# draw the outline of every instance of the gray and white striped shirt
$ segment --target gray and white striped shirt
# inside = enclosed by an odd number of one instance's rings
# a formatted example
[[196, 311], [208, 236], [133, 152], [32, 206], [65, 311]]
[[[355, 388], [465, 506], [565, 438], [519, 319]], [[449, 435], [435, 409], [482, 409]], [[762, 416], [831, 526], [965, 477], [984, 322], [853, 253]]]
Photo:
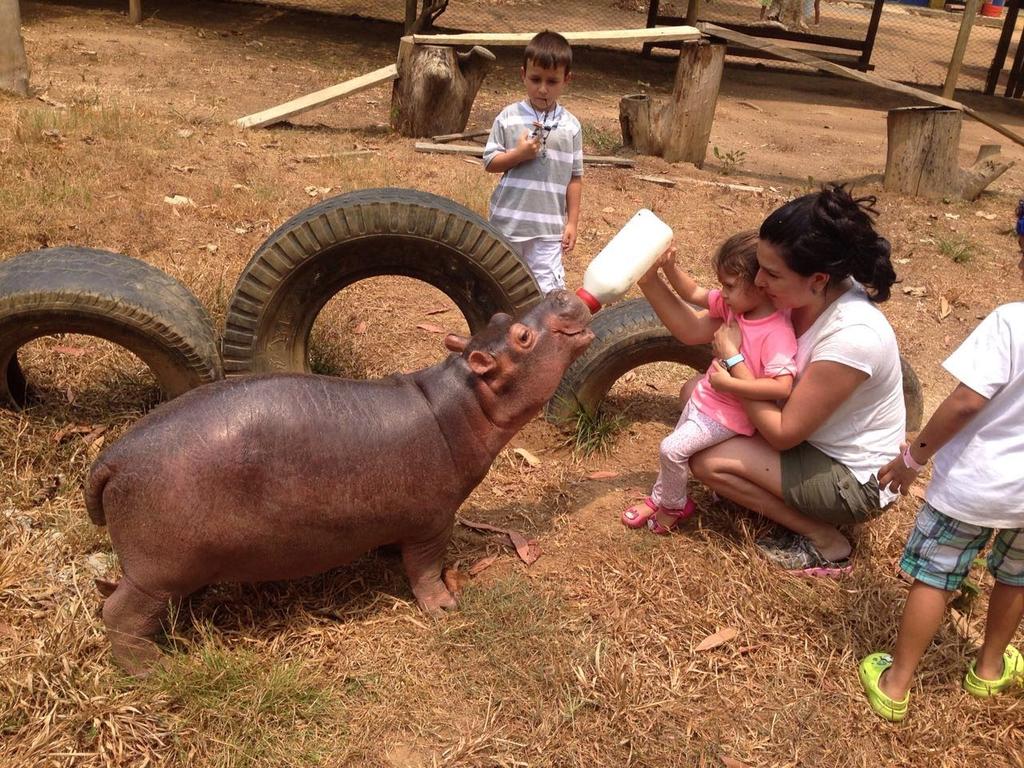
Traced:
[[496, 155], [515, 148], [523, 131], [533, 132], [535, 120], [544, 124], [546, 137], [540, 155], [504, 172], [490, 200], [490, 220], [510, 241], [521, 241], [535, 238], [560, 239], [565, 224], [566, 210], [566, 189], [571, 179], [583, 175], [582, 152], [582, 130], [579, 121], [559, 104], [550, 113], [535, 111], [528, 101], [524, 100], [507, 106], [495, 120], [484, 151], [483, 162], [486, 167]]

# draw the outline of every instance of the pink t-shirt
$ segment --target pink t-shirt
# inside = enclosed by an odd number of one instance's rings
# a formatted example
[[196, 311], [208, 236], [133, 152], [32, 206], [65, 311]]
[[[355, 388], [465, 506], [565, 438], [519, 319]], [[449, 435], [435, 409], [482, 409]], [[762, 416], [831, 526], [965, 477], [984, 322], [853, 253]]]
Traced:
[[[710, 290], [708, 298], [710, 316], [727, 322], [737, 321], [741, 334], [741, 350], [746, 364], [756, 378], [772, 378], [786, 374], [795, 376], [797, 371], [795, 360], [797, 343], [788, 313], [778, 311], [766, 317], [754, 320], [735, 315], [728, 307], [719, 290]], [[751, 435], [757, 431], [749, 419], [739, 398], [713, 390], [707, 373], [698, 383], [690, 399], [701, 413], [738, 434]]]

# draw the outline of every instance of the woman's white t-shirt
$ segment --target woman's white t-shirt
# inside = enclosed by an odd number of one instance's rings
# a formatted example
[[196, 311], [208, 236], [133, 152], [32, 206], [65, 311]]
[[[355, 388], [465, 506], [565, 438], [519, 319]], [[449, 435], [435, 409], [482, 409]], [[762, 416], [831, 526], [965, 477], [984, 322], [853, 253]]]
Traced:
[[[882, 467], [896, 456], [905, 437], [906, 419], [901, 367], [896, 337], [886, 318], [868, 298], [862, 286], [854, 281], [853, 286], [831, 304], [798, 339], [797, 364], [798, 378], [810, 363], [821, 361], [838, 362], [869, 375], [806, 441], [828, 456], [848, 467], [861, 485], [867, 483]], [[880, 487], [878, 500], [883, 507], [896, 498], [896, 494]]]
[[989, 528], [1010, 529], [1024, 528], [1024, 301], [1000, 306], [985, 318], [942, 365], [959, 381], [989, 400], [982, 410], [938, 451], [934, 458], [933, 478], [925, 497], [933, 507], [955, 519]]

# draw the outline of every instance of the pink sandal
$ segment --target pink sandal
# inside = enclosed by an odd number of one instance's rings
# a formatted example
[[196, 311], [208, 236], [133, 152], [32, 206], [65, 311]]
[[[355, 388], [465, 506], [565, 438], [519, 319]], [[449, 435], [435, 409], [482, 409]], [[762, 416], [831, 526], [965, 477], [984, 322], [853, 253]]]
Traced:
[[668, 535], [678, 526], [680, 522], [693, 516], [695, 512], [695, 504], [691, 499], [687, 499], [686, 503], [682, 509], [676, 509], [660, 508], [659, 511], [673, 518], [672, 522], [667, 526], [662, 525], [656, 518], [656, 515], [647, 518], [647, 526], [648, 530], [657, 535]]
[[632, 506], [623, 511], [620, 517], [622, 524], [630, 528], [637, 529], [644, 527], [648, 522], [657, 512], [658, 508], [649, 496], [644, 498], [642, 503], [646, 505], [651, 511], [650, 515], [642, 516], [633, 510], [636, 505]]

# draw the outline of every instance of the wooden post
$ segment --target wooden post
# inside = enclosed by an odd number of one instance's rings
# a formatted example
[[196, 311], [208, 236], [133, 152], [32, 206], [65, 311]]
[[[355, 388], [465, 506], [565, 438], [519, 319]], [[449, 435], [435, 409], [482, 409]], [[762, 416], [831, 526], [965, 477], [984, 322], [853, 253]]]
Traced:
[[941, 107], [907, 107], [889, 110], [887, 121], [888, 144], [884, 185], [884, 190], [935, 199], [959, 194], [959, 171], [957, 156], [963, 114], [958, 110]]
[[1008, 0], [1006, 14], [997, 46], [987, 77], [984, 91], [985, 95], [994, 95], [998, 80], [1004, 66], [1008, 50], [1016, 25], [1019, 8], [1019, 0]]
[[700, 4], [701, 0], [689, 0], [685, 20], [685, 24], [692, 27], [697, 21], [700, 10]]
[[129, 21], [133, 24], [140, 24], [142, 21], [142, 0], [129, 0]]
[[702, 168], [713, 121], [724, 63], [725, 45], [703, 41], [682, 45], [672, 96], [667, 103], [656, 102], [643, 94], [625, 96], [620, 102], [620, 123], [624, 146], [634, 148], [638, 153], [662, 156], [667, 162], [690, 162]]
[[971, 30], [975, 20], [980, 0], [966, 0], [962, 20], [947, 74], [942, 93], [943, 98], [949, 99], [953, 97], [957, 80], [960, 70]]
[[495, 56], [485, 48], [476, 45], [468, 53], [458, 53], [450, 46], [416, 45], [404, 38], [400, 45], [397, 64], [399, 78], [393, 85], [391, 115], [391, 126], [403, 136], [427, 137], [439, 134], [460, 132], [465, 130], [475, 97], [486, 74], [494, 66]]
[[858, 61], [857, 68], [867, 72], [872, 54], [883, 8], [884, 0], [875, 0], [872, 10], [872, 12], [860, 57]]
[[28, 66], [21, 31], [21, 20], [18, 0], [0, 0], [0, 90], [10, 91], [23, 96], [27, 95], [29, 78]]
[[702, 42], [695, 45], [684, 45], [680, 52], [680, 58], [671, 99], [672, 111], [670, 119], [663, 122], [664, 159], [669, 162], [690, 162], [701, 168], [703, 164], [710, 135], [724, 66], [725, 45]]

